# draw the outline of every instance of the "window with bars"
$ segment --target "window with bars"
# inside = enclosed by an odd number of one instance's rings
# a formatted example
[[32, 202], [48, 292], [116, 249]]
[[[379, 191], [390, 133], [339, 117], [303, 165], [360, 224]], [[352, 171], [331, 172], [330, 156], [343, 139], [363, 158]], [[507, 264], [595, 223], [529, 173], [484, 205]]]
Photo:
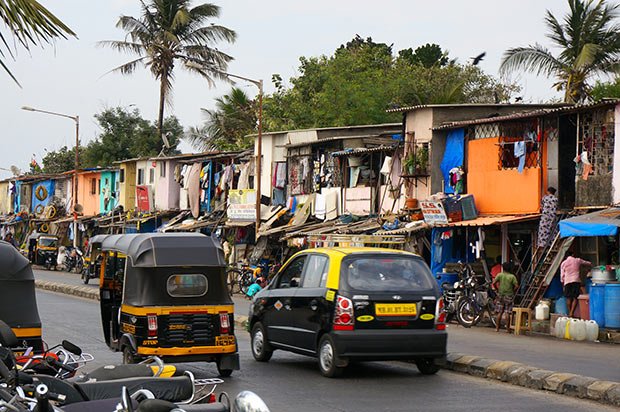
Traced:
[[520, 157], [515, 155], [515, 146], [519, 146], [518, 142], [523, 142], [525, 159], [524, 168], [534, 168], [540, 166], [541, 160], [538, 127], [538, 119], [527, 119], [517, 121], [483, 124], [470, 126], [467, 131], [467, 138], [473, 140], [490, 138], [494, 138], [498, 139], [498, 169], [509, 169], [518, 168]]
[[587, 160], [592, 166], [592, 175], [606, 175], [611, 174], [613, 170], [614, 150], [614, 113], [613, 109], [602, 109], [580, 114], [579, 118], [577, 150], [581, 161], [584, 162], [584, 153], [587, 153]]

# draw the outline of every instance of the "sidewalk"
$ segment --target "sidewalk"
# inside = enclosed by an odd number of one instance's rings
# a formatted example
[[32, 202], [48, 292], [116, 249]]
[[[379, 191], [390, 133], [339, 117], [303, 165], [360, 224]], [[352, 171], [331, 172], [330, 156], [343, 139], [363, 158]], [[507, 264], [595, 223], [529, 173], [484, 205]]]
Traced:
[[[545, 336], [520, 336], [510, 335], [502, 331], [498, 333], [491, 328], [479, 327], [467, 329], [457, 324], [449, 324], [448, 353], [474, 354], [480, 357], [517, 362], [546, 370], [577, 374], [605, 380], [620, 382], [620, 346], [611, 344], [567, 341]], [[35, 270], [35, 278], [38, 282], [56, 286], [56, 291], [63, 293], [71, 293], [64, 290], [70, 288], [58, 286], [58, 284], [76, 287], [80, 290], [92, 290], [92, 298], [95, 298], [98, 285], [91, 280], [92, 284], [84, 285], [78, 274], [62, 272]], [[239, 295], [234, 296], [236, 320], [240, 322], [246, 321], [250, 302]]]

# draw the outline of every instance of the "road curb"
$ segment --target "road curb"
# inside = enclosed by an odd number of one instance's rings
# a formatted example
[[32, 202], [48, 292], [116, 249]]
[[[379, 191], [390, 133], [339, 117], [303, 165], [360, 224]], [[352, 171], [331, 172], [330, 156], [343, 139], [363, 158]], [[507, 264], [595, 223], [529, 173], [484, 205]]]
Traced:
[[568, 373], [556, 372], [508, 361], [497, 360], [459, 353], [450, 353], [443, 368], [449, 370], [491, 380], [497, 380], [518, 386], [552, 392], [562, 395], [586, 399], [609, 405], [620, 406], [620, 382], [614, 382]]
[[[58, 282], [35, 280], [35, 288], [64, 294], [99, 301], [99, 290], [86, 286], [81, 286], [69, 285]], [[243, 315], [235, 315], [235, 324], [245, 330], [248, 322], [248, 317]]]

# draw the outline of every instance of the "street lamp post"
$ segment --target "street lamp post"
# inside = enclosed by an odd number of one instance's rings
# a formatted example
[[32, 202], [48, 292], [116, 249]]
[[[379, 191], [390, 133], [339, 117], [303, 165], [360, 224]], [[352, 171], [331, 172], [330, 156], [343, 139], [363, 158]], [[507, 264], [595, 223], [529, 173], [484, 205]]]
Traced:
[[28, 106], [24, 106], [20, 109], [28, 111], [36, 112], [67, 118], [73, 120], [75, 123], [75, 136], [76, 140], [75, 153], [75, 159], [73, 183], [73, 246], [77, 248], [77, 213], [76, 208], [77, 202], [78, 184], [79, 148], [79, 115], [74, 116], [43, 110], [37, 109]]

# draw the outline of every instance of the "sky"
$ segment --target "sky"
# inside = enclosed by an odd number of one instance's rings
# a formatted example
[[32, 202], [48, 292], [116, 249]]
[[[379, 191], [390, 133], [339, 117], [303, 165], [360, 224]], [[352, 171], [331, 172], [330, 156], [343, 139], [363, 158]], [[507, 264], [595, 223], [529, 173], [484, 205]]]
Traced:
[[[229, 65], [228, 72], [255, 79], [264, 79], [266, 94], [274, 90], [270, 80], [276, 72], [286, 79], [298, 74], [299, 56], [331, 55], [337, 47], [357, 35], [392, 45], [394, 51], [430, 43], [437, 43], [462, 63], [484, 51], [486, 56], [479, 66], [487, 73], [497, 75], [502, 55], [507, 48], [538, 43], [549, 46], [542, 17], [547, 9], [562, 16], [568, 8], [566, 0], [449, 0], [437, 1], [415, 0], [388, 0], [381, 2], [365, 0], [315, 0], [306, 2], [285, 0], [211, 0], [221, 8], [220, 18], [213, 22], [237, 31], [237, 41], [232, 44], [221, 43], [217, 47], [236, 58]], [[9, 61], [9, 66], [22, 85], [21, 89], [4, 73], [0, 72], [0, 137], [4, 151], [0, 149], [0, 179], [12, 175], [6, 170], [13, 164], [25, 171], [33, 155], [40, 162], [47, 152], [75, 144], [75, 126], [73, 120], [20, 110], [23, 105], [80, 117], [80, 137], [82, 145], [97, 137], [100, 131], [93, 115], [108, 107], [138, 108], [145, 118], [155, 120], [158, 107], [158, 85], [147, 69], [140, 68], [130, 76], [106, 72], [130, 60], [131, 56], [96, 46], [99, 40], [124, 40], [124, 32], [115, 26], [120, 15], [140, 16], [140, 3], [136, 0], [39, 0], [78, 34], [78, 39], [57, 40], [54, 44], [28, 50], [19, 49], [15, 61]], [[200, 77], [176, 70], [172, 106], [166, 113], [177, 115], [184, 127], [200, 125], [204, 119], [200, 109], [213, 107], [215, 98], [228, 93], [230, 85], [218, 82], [213, 89]], [[560, 96], [551, 89], [552, 79], [519, 74], [511, 79], [521, 85], [525, 102], [536, 102]], [[254, 96], [257, 91], [255, 85], [238, 82], [237, 86]], [[185, 142], [180, 148], [186, 153], [193, 149]]]

